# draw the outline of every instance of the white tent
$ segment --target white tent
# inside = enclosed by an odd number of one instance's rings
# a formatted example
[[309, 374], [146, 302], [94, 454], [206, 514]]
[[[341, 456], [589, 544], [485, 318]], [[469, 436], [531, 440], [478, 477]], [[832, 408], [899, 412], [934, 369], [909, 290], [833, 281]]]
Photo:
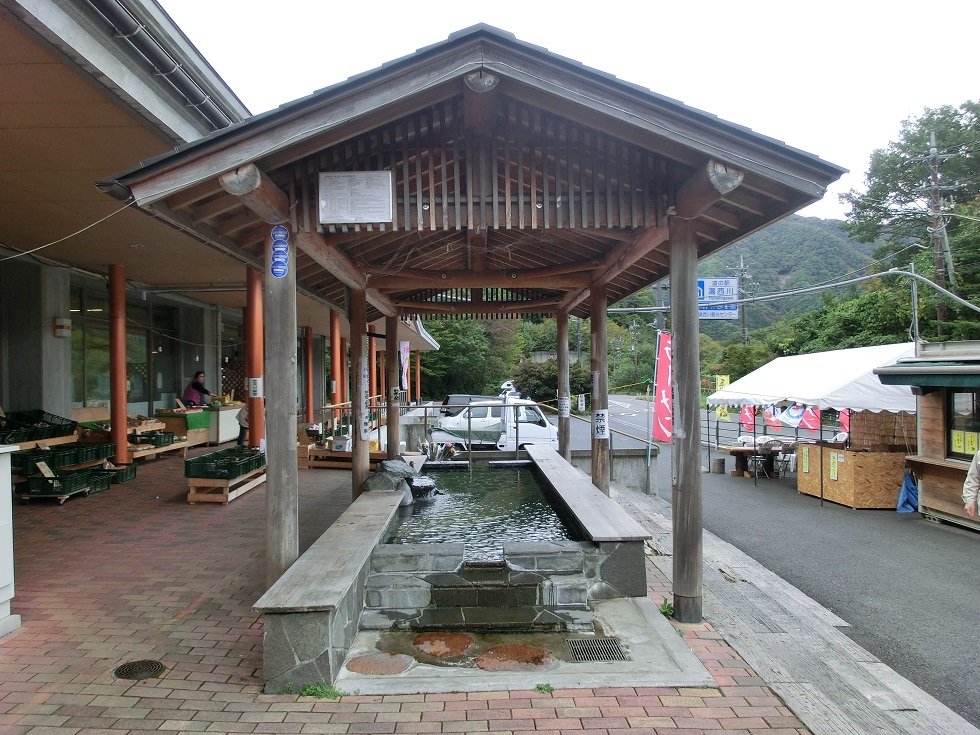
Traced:
[[892, 364], [900, 357], [914, 356], [914, 342], [815, 353], [778, 358], [706, 398], [708, 406], [761, 406], [785, 402], [797, 403], [823, 410], [828, 409], [878, 412], [885, 411], [914, 413], [916, 408], [915, 398], [907, 386], [883, 385], [872, 372], [874, 368]]

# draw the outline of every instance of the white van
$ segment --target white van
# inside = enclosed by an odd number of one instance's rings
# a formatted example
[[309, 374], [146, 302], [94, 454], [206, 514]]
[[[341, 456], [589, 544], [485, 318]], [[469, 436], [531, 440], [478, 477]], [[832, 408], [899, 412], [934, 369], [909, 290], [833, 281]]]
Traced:
[[502, 450], [514, 450], [518, 444], [543, 444], [558, 449], [558, 430], [532, 401], [509, 397], [505, 399], [474, 402], [454, 416], [443, 416], [429, 432], [432, 440], [437, 443], [451, 443], [467, 449], [471, 438], [473, 449], [487, 449], [495, 447]]

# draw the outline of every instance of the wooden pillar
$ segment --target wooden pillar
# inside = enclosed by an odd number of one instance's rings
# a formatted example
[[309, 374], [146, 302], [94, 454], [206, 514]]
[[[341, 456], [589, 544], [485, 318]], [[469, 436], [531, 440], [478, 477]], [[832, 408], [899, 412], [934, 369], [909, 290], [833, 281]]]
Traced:
[[128, 447], [127, 398], [126, 329], [125, 265], [109, 265], [110, 332], [109, 336], [110, 358], [110, 409], [111, 437], [116, 446], [116, 452], [113, 458], [114, 464], [129, 463], [130, 457]]
[[[342, 378], [341, 359], [340, 315], [338, 311], [330, 309], [330, 342], [331, 370], [330, 374], [331, 384], [330, 403], [335, 405], [341, 402], [342, 391], [341, 382]], [[340, 418], [340, 411], [336, 408], [333, 412], [334, 423]]]
[[314, 390], [313, 367], [314, 363], [313, 356], [313, 331], [312, 326], [304, 326], [305, 360], [305, 383], [306, 403], [305, 417], [308, 424], [314, 422]]
[[421, 350], [417, 350], [415, 356], [415, 401], [421, 401], [421, 365], [420, 367], [421, 359]]
[[386, 350], [378, 352], [378, 360], [380, 364], [379, 377], [379, 395], [383, 402], [387, 394], [387, 370], [386, 366], [387, 348], [387, 342], [386, 345]]
[[366, 291], [351, 289], [350, 310], [351, 378], [351, 427], [352, 449], [352, 500], [357, 498], [361, 492], [361, 487], [367, 478], [370, 470], [370, 458], [369, 449], [370, 433], [368, 429], [368, 382], [369, 362], [366, 311]]
[[697, 277], [697, 240], [693, 220], [676, 218], [671, 227], [670, 245], [671, 322], [673, 333], [672, 373], [674, 381], [673, 420], [673, 451], [674, 483], [672, 490], [673, 570], [673, 599], [675, 620], [686, 623], [700, 623], [702, 619], [702, 488], [700, 446], [700, 403], [699, 340]]
[[604, 494], [609, 495], [610, 465], [610, 431], [608, 419], [607, 310], [607, 287], [603, 284], [590, 287], [591, 364], [592, 378], [592, 483]]
[[350, 366], [348, 360], [348, 340], [342, 337], [340, 341], [341, 363], [341, 403], [347, 403], [350, 399]]
[[570, 406], [569, 352], [568, 343], [568, 312], [561, 311], [556, 314], [557, 330], [557, 361], [558, 383], [558, 406], [559, 410], [558, 423], [558, 432], [559, 452], [564, 459], [570, 462]]
[[398, 395], [399, 381], [399, 363], [398, 356], [399, 352], [398, 331], [400, 320], [398, 316], [386, 317], [385, 366], [387, 410], [387, 455], [390, 460], [400, 456], [400, 401], [394, 397]]
[[[265, 393], [262, 379], [264, 372], [263, 311], [263, 273], [249, 267], [246, 272], [247, 276], [247, 302], [245, 314], [245, 335], [246, 347], [245, 362], [246, 384], [249, 418], [248, 445], [252, 447], [259, 447], [265, 435]], [[248, 388], [253, 379], [257, 379], [260, 387], [258, 396], [252, 397]]]
[[[296, 247], [290, 240], [280, 237], [274, 241], [270, 234], [265, 240], [265, 277], [264, 322], [269, 326], [265, 355], [265, 380], [267, 436], [266, 441], [267, 465], [266, 477], [267, 529], [266, 582], [270, 587], [292, 564], [299, 555], [298, 514], [297, 417], [297, 330], [296, 307]], [[272, 229], [280, 234], [287, 229], [280, 225]]]
[[369, 398], [373, 401], [374, 397], [378, 395], [378, 365], [379, 359], [375, 337], [369, 337], [367, 360], [370, 368], [368, 392]]

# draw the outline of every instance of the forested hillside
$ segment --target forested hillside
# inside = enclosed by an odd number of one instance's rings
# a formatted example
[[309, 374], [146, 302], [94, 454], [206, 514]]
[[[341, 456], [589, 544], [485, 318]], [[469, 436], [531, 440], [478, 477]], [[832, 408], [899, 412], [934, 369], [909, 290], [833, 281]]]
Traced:
[[[849, 237], [840, 227], [843, 222], [792, 215], [701, 261], [698, 268], [699, 277], [737, 277], [741, 258], [749, 276], [741, 285], [747, 296], [767, 294], [791, 290], [842, 279], [851, 274], [862, 271], [871, 262], [872, 244], [859, 243]], [[796, 316], [820, 307], [824, 298], [818, 293], [747, 305], [746, 320], [750, 331], [789, 317]], [[727, 341], [740, 333], [741, 323], [703, 322], [702, 331], [716, 339]]]

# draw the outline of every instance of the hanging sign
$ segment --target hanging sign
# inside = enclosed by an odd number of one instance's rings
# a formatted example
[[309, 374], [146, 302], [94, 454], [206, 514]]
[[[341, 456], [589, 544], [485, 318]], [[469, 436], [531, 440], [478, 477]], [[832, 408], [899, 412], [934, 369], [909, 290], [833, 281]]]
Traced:
[[320, 224], [389, 223], [393, 221], [393, 180], [391, 171], [353, 171], [351, 172], [323, 172], [319, 174], [319, 185], [318, 210]]
[[569, 396], [558, 397], [559, 418], [569, 418], [571, 411], [571, 400]]
[[280, 225], [273, 227], [271, 232], [272, 238], [272, 253], [269, 271], [275, 278], [280, 279], [286, 276], [288, 272], [289, 253], [288, 236], [289, 234], [288, 229]]
[[409, 370], [411, 353], [409, 341], [401, 341], [399, 344], [401, 373], [400, 378], [400, 388], [407, 391], [409, 387]]
[[578, 394], [578, 412], [585, 412], [585, 394]]
[[263, 380], [260, 376], [255, 378], [247, 378], [248, 386], [248, 398], [263, 398]]

